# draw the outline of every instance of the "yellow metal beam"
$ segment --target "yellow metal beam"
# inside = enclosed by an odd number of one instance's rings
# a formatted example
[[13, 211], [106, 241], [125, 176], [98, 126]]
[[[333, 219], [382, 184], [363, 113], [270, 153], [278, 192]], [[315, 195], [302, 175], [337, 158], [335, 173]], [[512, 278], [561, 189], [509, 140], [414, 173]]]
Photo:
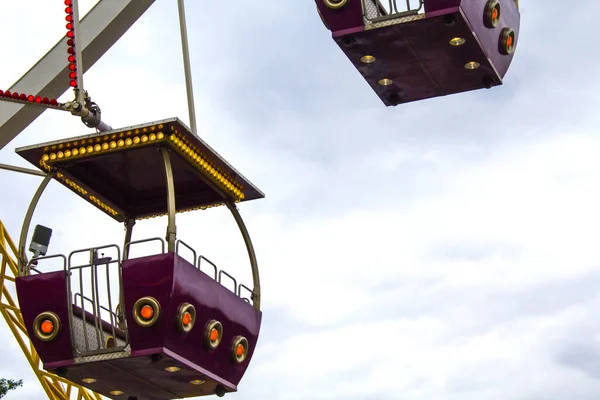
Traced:
[[[76, 394], [76, 399], [95, 400], [103, 400], [102, 396], [68, 380], [43, 370], [41, 361], [29, 338], [21, 312], [11, 293], [16, 293], [15, 280], [18, 275], [17, 256], [17, 248], [0, 219], [0, 312], [16, 339], [29, 363], [40, 382], [49, 400], [70, 400], [72, 394]], [[9, 290], [9, 283], [13, 290]]]

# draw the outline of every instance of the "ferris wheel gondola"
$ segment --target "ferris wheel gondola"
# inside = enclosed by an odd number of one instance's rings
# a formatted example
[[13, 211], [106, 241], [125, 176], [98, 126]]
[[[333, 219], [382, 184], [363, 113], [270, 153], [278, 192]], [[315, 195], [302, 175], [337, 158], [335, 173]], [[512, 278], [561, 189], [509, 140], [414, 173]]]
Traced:
[[[33, 198], [24, 222], [19, 244], [19, 276], [15, 283], [24, 321], [32, 341], [46, 369], [107, 397], [117, 399], [127, 396], [134, 398], [163, 400], [225, 393], [235, 391], [248, 366], [256, 347], [261, 324], [259, 272], [252, 242], [235, 203], [262, 198], [264, 194], [177, 119], [170, 119], [131, 127], [18, 148], [16, 152], [47, 174]], [[40, 227], [34, 234], [31, 259], [27, 260], [25, 243], [35, 208], [49, 181], [57, 181], [114, 220], [125, 224], [126, 232], [123, 246], [112, 244], [76, 250], [68, 254], [46, 255], [51, 232]], [[175, 220], [177, 212], [201, 210], [223, 205], [229, 208], [240, 230], [248, 251], [253, 278], [253, 288], [248, 288], [177, 237]], [[131, 236], [135, 220], [168, 215], [167, 237], [132, 241]], [[148, 242], [156, 244], [156, 252], [138, 257], [130, 257], [131, 247]], [[59, 260], [60, 269], [52, 271], [44, 270], [50, 260]], [[193, 255], [191, 261], [180, 254], [184, 248]], [[224, 280], [233, 281], [233, 290], [224, 286]], [[84, 284], [83, 274], [90, 278], [91, 284]]]
[[415, 101], [501, 85], [514, 56], [519, 36], [520, 14], [517, 0], [406, 0], [406, 7], [400, 7], [397, 0], [315, 0], [318, 12], [326, 28], [332, 32], [333, 39], [386, 106], [394, 106]]

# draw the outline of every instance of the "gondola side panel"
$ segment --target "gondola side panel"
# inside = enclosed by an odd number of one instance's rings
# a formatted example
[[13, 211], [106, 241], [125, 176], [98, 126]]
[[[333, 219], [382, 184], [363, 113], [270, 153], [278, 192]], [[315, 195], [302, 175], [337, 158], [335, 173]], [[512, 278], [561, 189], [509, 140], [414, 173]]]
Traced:
[[[133, 356], [158, 353], [162, 351], [168, 324], [173, 318], [171, 310], [171, 294], [173, 282], [173, 252], [126, 260], [122, 264], [123, 291], [127, 324]], [[152, 297], [160, 304], [160, 315], [157, 322], [149, 327], [140, 326], [133, 317], [135, 303], [140, 299], [146, 297]]]
[[[67, 365], [72, 364], [73, 355], [72, 342], [69, 326], [67, 287], [66, 276], [64, 271], [51, 272], [20, 277], [16, 279], [17, 294], [22, 315], [31, 341], [44, 364], [61, 362], [58, 364]], [[43, 341], [37, 338], [34, 331], [34, 322], [37, 316], [45, 312], [55, 313], [60, 323], [59, 334], [53, 341]]]
[[[489, 0], [482, 0], [468, 1], [462, 0], [460, 7], [461, 11], [470, 25], [473, 31], [487, 55], [491, 60], [499, 76], [503, 78], [507, 72], [515, 54], [519, 36], [520, 20], [520, 14], [517, 6], [513, 0], [500, 0], [501, 11], [498, 25], [494, 28], [489, 28], [485, 26], [483, 22], [486, 4]], [[505, 55], [500, 53], [499, 48], [500, 36], [503, 28], [510, 28], [514, 30], [515, 36], [515, 52]]]
[[[192, 265], [177, 255], [175, 259], [174, 284], [172, 303], [175, 314], [179, 306], [184, 303], [192, 304], [196, 310], [196, 321], [191, 331], [187, 333], [182, 332], [178, 327], [175, 319], [168, 327], [166, 347], [196, 364], [210, 371], [231, 384], [236, 385], [240, 382], [250, 362], [258, 340], [262, 316], [261, 312], [209, 276]], [[212, 320], [218, 320], [223, 326], [223, 333], [221, 344], [214, 350], [209, 349], [204, 343], [207, 324]], [[237, 335], [244, 336], [249, 342], [247, 358], [239, 365], [233, 361], [232, 352], [233, 341]]]

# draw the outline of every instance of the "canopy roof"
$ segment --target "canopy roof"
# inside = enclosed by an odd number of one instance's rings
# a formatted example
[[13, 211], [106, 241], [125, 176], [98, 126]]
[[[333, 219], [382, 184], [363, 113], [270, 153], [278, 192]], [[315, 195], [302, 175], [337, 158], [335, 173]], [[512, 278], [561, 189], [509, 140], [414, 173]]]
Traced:
[[165, 148], [169, 149], [174, 181], [177, 212], [210, 207], [230, 201], [237, 202], [264, 198], [264, 194], [203, 141], [195, 135], [177, 117], [136, 126], [17, 148], [17, 153], [45, 172], [56, 171], [55, 179], [87, 201], [119, 221], [157, 216], [167, 213], [167, 188], [164, 162], [160, 149]]

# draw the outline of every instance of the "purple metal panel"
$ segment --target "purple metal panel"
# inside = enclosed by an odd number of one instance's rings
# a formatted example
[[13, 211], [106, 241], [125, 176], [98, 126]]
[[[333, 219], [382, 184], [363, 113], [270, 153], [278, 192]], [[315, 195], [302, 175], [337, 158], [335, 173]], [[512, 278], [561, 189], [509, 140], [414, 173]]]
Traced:
[[[388, 106], [500, 85], [512, 61], [513, 55], [502, 55], [499, 50], [500, 33], [505, 26], [515, 30], [515, 47], [518, 40], [520, 16], [514, 0], [501, 0], [502, 11], [499, 25], [493, 29], [485, 28], [483, 16], [487, 0], [425, 0], [425, 14], [389, 20], [381, 24], [374, 23], [365, 27], [361, 22], [358, 27], [340, 23], [333, 33], [333, 38], [383, 102]], [[456, 36], [467, 40], [462, 46], [450, 46], [449, 41]], [[376, 61], [371, 64], [361, 63], [361, 57], [366, 55], [376, 56]], [[464, 66], [472, 61], [479, 63], [479, 68], [471, 71]], [[393, 85], [379, 86], [378, 81], [384, 78], [392, 79]], [[331, 14], [333, 10], [328, 9], [322, 4], [322, 0], [317, 0], [317, 6]]]
[[[22, 315], [30, 338], [43, 363], [61, 362], [67, 364], [73, 359], [72, 344], [69, 328], [69, 323], [67, 305], [67, 291], [65, 275], [64, 271], [51, 272], [16, 278], [17, 294]], [[33, 331], [33, 322], [39, 314], [47, 311], [55, 313], [59, 318], [61, 325], [61, 331], [58, 337], [49, 343], [37, 339]]]
[[504, 55], [499, 52], [499, 43], [500, 33], [505, 26], [513, 29], [515, 33], [515, 50], [518, 42], [520, 23], [520, 14], [513, 0], [500, 0], [501, 12], [499, 24], [496, 28], [491, 29], [484, 26], [483, 22], [483, 18], [485, 7], [487, 0], [472, 0], [470, 1], [462, 1], [460, 8], [466, 19], [470, 25], [482, 47], [490, 58], [500, 77], [504, 77], [512, 61], [514, 54], [508, 55]]
[[319, 12], [326, 26], [329, 30], [334, 32], [340, 30], [352, 28], [364, 25], [361, 0], [349, 0], [346, 6], [339, 9], [331, 9], [326, 6], [322, 0], [315, 0]]
[[[126, 260], [122, 264], [122, 275], [125, 310], [130, 338], [131, 347], [133, 351], [151, 348], [164, 347], [164, 340], [168, 324], [172, 323], [173, 317], [170, 297], [173, 283], [173, 253], [168, 253]], [[152, 296], [158, 301], [161, 307], [161, 317], [153, 327], [145, 328], [138, 325], [133, 318], [133, 308], [136, 301], [145, 296]]]
[[[228, 386], [234, 389], [243, 376], [252, 357], [258, 338], [262, 316], [260, 312], [226, 288], [199, 270], [181, 257], [175, 255], [174, 282], [172, 300], [172, 314], [175, 315], [180, 304], [186, 302], [194, 305], [196, 312], [196, 322], [190, 333], [183, 333], [178, 330], [174, 319], [167, 327], [166, 347], [196, 364], [208, 370], [229, 382]], [[223, 335], [221, 345], [216, 350], [208, 350], [203, 343], [206, 324], [213, 319], [220, 321], [223, 326]], [[249, 343], [249, 349], [247, 358], [242, 364], [236, 364], [232, 361], [231, 348], [234, 339], [238, 334], [247, 338]]]
[[[500, 77], [495, 72], [458, 8], [452, 8], [443, 13], [413, 21], [384, 27], [353, 34], [353, 44], [344, 43], [343, 37], [336, 37], [335, 40], [361, 74], [386, 105], [394, 105], [394, 96], [404, 103], [476, 89], [484, 88], [484, 78], [489, 78], [493, 86], [501, 84]], [[449, 46], [449, 40], [456, 36], [467, 38], [466, 43], [461, 47]], [[360, 58], [367, 54], [375, 56], [378, 61], [368, 65], [361, 62]], [[468, 61], [478, 61], [482, 66], [476, 70], [468, 70], [463, 67]], [[382, 78], [391, 79], [394, 83], [390, 86], [382, 86], [377, 83]], [[444, 22], [447, 15], [454, 16], [455, 22], [449, 25]]]
[[[430, 78], [433, 85], [437, 86], [437, 95], [446, 95], [484, 88], [484, 79], [489, 79], [492, 85], [501, 85], [501, 77], [497, 75], [493, 67], [489, 62], [485, 53], [474, 36], [468, 23], [456, 8], [448, 10], [449, 13], [427, 18], [412, 24], [402, 24], [400, 28], [403, 35], [418, 54], [418, 58], [424, 65], [423, 70], [430, 74]], [[461, 37], [466, 39], [466, 43], [460, 47], [450, 46], [449, 41], [454, 37]], [[476, 70], [469, 70], [464, 67], [466, 63], [474, 60], [482, 65]], [[454, 17], [454, 23], [450, 26], [444, 24], [444, 18], [448, 16]], [[427, 35], [422, 34], [427, 31]]]
[[428, 13], [445, 9], [459, 6], [462, 0], [424, 0], [424, 8], [426, 13]]
[[[73, 382], [76, 382], [108, 398], [115, 399], [125, 399], [132, 395], [139, 399], [166, 400], [210, 395], [214, 395], [216, 386], [221, 383], [207, 375], [197, 372], [200, 368], [167, 349], [154, 349], [154, 353], [162, 354], [160, 359], [151, 360], [147, 357], [134, 355], [131, 357], [70, 365], [65, 372], [65, 377]], [[174, 372], [168, 372], [164, 369], [170, 366], [179, 366], [181, 370]], [[84, 378], [94, 378], [98, 381], [92, 383], [86, 383], [81, 380]], [[119, 390], [125, 393], [117, 396], [109, 394], [113, 390]], [[190, 383], [198, 379], [205, 380], [204, 384], [198, 385]]]

